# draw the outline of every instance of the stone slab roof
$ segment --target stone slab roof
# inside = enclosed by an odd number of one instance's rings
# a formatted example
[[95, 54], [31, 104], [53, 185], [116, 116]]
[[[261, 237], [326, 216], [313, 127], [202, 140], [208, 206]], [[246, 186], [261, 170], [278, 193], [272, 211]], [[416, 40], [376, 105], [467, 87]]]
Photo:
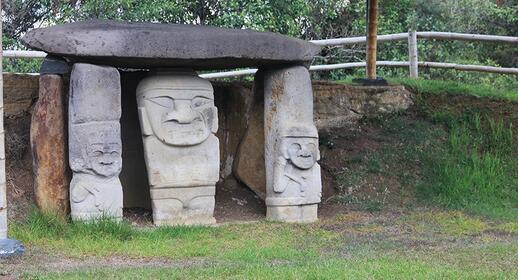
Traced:
[[56, 56], [61, 56], [72, 62], [86, 62], [132, 68], [182, 67], [194, 69], [219, 69], [258, 66], [265, 66], [291, 64], [310, 62], [320, 50], [318, 46], [306, 41], [270, 32], [261, 32], [243, 29], [233, 29], [204, 26], [173, 24], [133, 23], [110, 21], [95, 20], [72, 23], [30, 30], [22, 39], [25, 45], [33, 49], [40, 50]]

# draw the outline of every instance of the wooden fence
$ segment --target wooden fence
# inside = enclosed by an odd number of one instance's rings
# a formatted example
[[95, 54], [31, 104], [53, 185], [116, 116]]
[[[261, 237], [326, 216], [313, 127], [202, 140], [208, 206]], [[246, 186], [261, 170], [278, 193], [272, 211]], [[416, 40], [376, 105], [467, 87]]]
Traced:
[[[400, 41], [404, 40], [408, 41], [408, 49], [409, 57], [408, 61], [378, 61], [376, 66], [395, 67], [408, 67], [410, 77], [417, 78], [418, 76], [419, 68], [437, 68], [452, 69], [460, 71], [471, 71], [518, 75], [518, 68], [508, 68], [479, 65], [470, 65], [440, 62], [418, 61], [418, 39], [449, 40], [486, 42], [504, 43], [518, 46], [518, 37], [472, 34], [444, 32], [418, 32], [411, 30], [406, 33], [402, 33], [383, 35], [377, 37], [378, 42]], [[312, 43], [322, 46], [335, 46], [339, 45], [344, 46], [362, 44], [366, 44], [368, 38], [364, 37], [356, 37], [340, 38], [320, 40], [311, 40]], [[366, 67], [366, 62], [347, 63], [322, 65], [311, 65], [310, 71], [322, 71], [339, 69], [362, 68]], [[47, 53], [38, 51], [23, 51], [5, 50], [2, 55], [7, 58], [44, 58]], [[204, 78], [217, 78], [250, 75], [255, 73], [257, 69], [240, 70], [203, 74], [199, 75]]]

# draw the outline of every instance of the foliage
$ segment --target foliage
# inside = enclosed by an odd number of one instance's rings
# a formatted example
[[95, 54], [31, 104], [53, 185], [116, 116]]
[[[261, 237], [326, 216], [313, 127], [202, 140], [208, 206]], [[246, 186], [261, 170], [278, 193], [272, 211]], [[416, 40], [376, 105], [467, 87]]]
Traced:
[[[135, 0], [5, 0], [3, 10], [5, 14], [4, 29], [6, 35], [3, 39], [4, 49], [21, 49], [18, 38], [31, 27], [96, 18], [131, 21], [201, 24], [237, 28], [249, 28], [258, 30], [278, 32], [303, 39], [321, 39], [365, 35], [366, 26], [366, 9], [365, 0], [300, 0], [288, 1], [266, 0], [206, 0], [198, 1], [180, 0], [176, 1], [162, 0], [139, 1]], [[380, 2], [379, 34], [406, 32], [410, 27], [422, 31], [444, 31], [518, 36], [518, 0], [405, 0], [401, 1], [385, 0]], [[427, 41], [421, 40], [418, 45], [420, 59], [429, 61], [466, 63], [513, 67], [518, 67], [518, 49], [502, 44], [473, 42]], [[363, 61], [365, 57], [365, 49], [363, 45], [343, 47], [339, 46], [325, 47], [315, 60], [314, 64], [326, 64]], [[407, 42], [384, 42], [378, 46], [378, 60], [408, 60]], [[454, 79], [460, 76], [465, 82], [474, 82], [480, 78], [478, 74], [444, 70], [423, 70], [419, 74], [426, 79]], [[318, 79], [342, 79], [349, 75], [362, 74], [363, 70], [337, 70], [328, 72], [318, 72], [312, 75]], [[37, 62], [20, 62], [6, 61], [6, 70], [22, 72], [29, 70], [37, 71]], [[380, 75], [391, 77], [403, 77], [407, 75], [407, 70], [388, 68], [380, 71]], [[490, 78], [485, 81], [491, 85], [500, 82]], [[517, 80], [512, 77], [506, 77], [506, 81]]]

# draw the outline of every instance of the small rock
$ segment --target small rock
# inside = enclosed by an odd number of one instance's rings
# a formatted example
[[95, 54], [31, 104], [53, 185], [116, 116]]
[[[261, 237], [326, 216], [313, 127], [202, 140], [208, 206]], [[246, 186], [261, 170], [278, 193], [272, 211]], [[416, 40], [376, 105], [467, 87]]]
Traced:
[[16, 256], [20, 256], [24, 254], [25, 252], [25, 248], [19, 241], [11, 239], [3, 239], [1, 240], [0, 241], [0, 258], [6, 258]]
[[240, 199], [232, 197], [232, 200], [236, 202], [238, 205], [242, 206], [248, 203], [246, 202], [248, 201]]

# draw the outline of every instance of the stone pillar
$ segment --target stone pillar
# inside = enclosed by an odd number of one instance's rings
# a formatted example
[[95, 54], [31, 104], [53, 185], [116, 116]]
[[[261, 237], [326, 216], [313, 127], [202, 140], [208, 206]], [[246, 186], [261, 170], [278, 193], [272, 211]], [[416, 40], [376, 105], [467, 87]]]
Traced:
[[121, 93], [120, 76], [117, 68], [78, 63], [73, 66], [71, 75], [69, 101], [69, 161], [73, 176], [70, 186], [70, 193], [71, 215], [73, 220], [84, 220], [105, 217], [122, 219], [123, 197], [122, 186], [118, 177], [122, 166], [122, 148], [120, 132], [121, 102]]
[[321, 198], [321, 179], [319, 163], [318, 134], [313, 121], [313, 100], [311, 80], [308, 70], [302, 66], [294, 66], [270, 71], [256, 77], [265, 79], [256, 81], [256, 83], [264, 83], [265, 160], [266, 174], [266, 187], [267, 197], [265, 201], [267, 206], [267, 219], [271, 220], [289, 222], [313, 222], [317, 220], [317, 208]]
[[64, 82], [62, 75], [50, 74], [41, 74], [39, 82], [39, 97], [34, 109], [32, 116], [30, 134], [30, 139], [33, 163], [35, 201], [37, 206], [44, 212], [50, 212], [58, 215], [64, 217], [69, 213], [69, 197], [68, 192], [70, 177], [68, 164], [66, 122], [66, 110]]
[[[4, 115], [3, 100], [3, 79], [2, 56], [2, 52], [0, 51], [0, 258], [5, 258], [17, 255], [20, 255], [24, 253], [25, 249], [19, 241], [7, 238], [8, 223], [7, 218], [7, 197], [5, 165], [5, 141], [4, 123], [3, 119]], [[2, 37], [2, 24], [0, 21], [0, 37]], [[0, 39], [0, 50], [2, 49], [2, 44]], [[1, 9], [1, 0], [0, 1], [0, 11]]]
[[193, 71], [177, 71], [173, 72], [160, 72], [152, 75], [142, 80], [137, 89], [137, 100], [144, 147], [145, 157], [152, 203], [154, 225], [201, 224], [210, 224], [215, 222], [213, 215], [215, 203], [215, 185], [219, 178], [219, 142], [215, 134], [218, 128], [218, 118], [217, 109], [214, 104], [213, 88], [210, 82], [198, 77]]

